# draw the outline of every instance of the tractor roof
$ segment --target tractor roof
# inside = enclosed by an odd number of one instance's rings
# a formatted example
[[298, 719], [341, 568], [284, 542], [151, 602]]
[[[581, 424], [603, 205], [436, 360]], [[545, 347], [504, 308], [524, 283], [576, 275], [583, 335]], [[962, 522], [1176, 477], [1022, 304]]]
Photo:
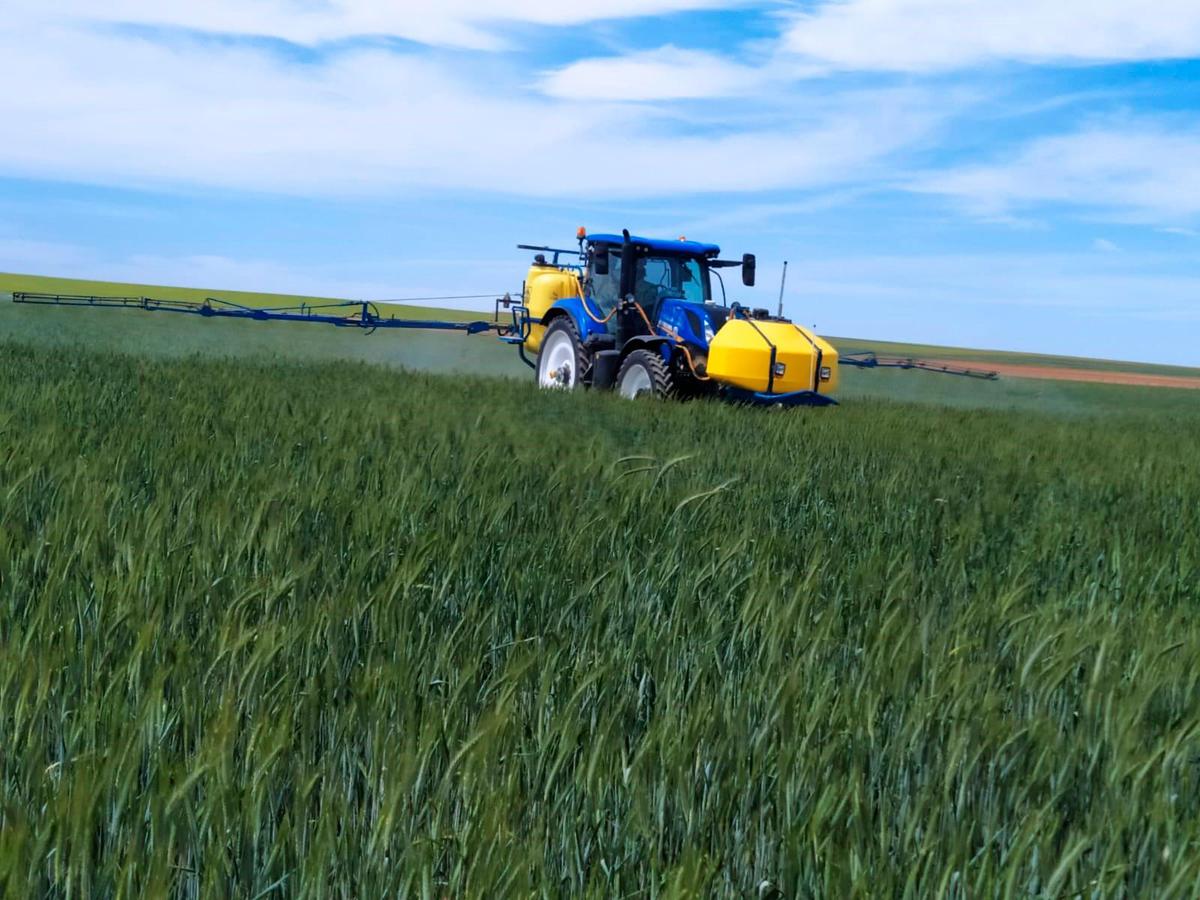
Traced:
[[[650, 251], [664, 253], [676, 253], [697, 256], [717, 256], [720, 252], [719, 245], [683, 240], [667, 240], [648, 238], [631, 235], [631, 242]], [[623, 236], [619, 234], [592, 234], [587, 236], [588, 243], [605, 243], [618, 246], [623, 244]]]

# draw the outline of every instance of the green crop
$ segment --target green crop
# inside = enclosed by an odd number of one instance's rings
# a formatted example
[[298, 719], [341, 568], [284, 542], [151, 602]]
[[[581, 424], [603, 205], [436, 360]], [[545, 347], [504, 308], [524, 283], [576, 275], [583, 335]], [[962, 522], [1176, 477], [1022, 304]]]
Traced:
[[1131, 897], [1191, 897], [1200, 894], [1200, 414], [1062, 420], [1005, 411], [956, 411], [866, 400], [829, 410], [780, 412], [539, 393], [525, 382], [410, 375], [364, 366], [161, 360], [0, 345], [0, 890], [8, 897]]

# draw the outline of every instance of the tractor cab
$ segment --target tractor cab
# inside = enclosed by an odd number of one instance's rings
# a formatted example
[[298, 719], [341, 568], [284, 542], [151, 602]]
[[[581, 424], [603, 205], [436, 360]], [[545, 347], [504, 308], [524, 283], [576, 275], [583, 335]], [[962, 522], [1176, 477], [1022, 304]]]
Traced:
[[743, 267], [743, 284], [754, 285], [755, 258], [748, 253], [740, 262], [719, 260], [720, 249], [717, 245], [688, 241], [682, 238], [677, 241], [652, 239], [630, 236], [636, 268], [628, 284], [622, 289], [622, 263], [626, 253], [624, 235], [600, 235], [588, 236], [584, 255], [587, 262], [585, 277], [591, 294], [597, 303], [608, 309], [614, 308], [623, 295], [630, 295], [645, 308], [658, 308], [664, 300], [678, 300], [689, 304], [712, 305], [728, 306], [724, 282], [718, 270], [734, 266]]
[[[719, 247], [681, 240], [676, 242], [630, 237], [635, 247], [636, 270], [631, 279], [634, 299], [645, 307], [657, 307], [663, 300], [674, 299], [703, 304], [711, 302], [713, 295], [708, 262], [719, 255]], [[587, 281], [596, 303], [607, 310], [614, 308], [621, 297], [623, 246], [623, 236], [596, 235], [588, 238], [586, 255], [588, 263]]]

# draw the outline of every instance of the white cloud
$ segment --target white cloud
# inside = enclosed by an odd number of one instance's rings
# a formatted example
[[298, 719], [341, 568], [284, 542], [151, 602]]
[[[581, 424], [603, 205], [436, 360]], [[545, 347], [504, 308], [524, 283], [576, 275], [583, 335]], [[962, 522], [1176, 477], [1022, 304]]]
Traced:
[[174, 27], [221, 34], [269, 37], [307, 45], [364, 36], [388, 36], [437, 45], [492, 49], [503, 43], [494, 33], [494, 25], [519, 22], [546, 25], [571, 25], [597, 21], [739, 5], [737, 0], [608, 0], [599, 3], [576, 0], [381, 0], [336, 0], [329, 2], [298, 0], [108, 0], [100, 5], [90, 0], [56, 0], [51, 14], [43, 0], [13, 0], [7, 15], [24, 9], [42, 20], [52, 15], [60, 22], [84, 21]]
[[[138, 284], [191, 287], [211, 290], [217, 297], [224, 291], [244, 291], [355, 299], [438, 297], [446, 295], [447, 272], [452, 273], [455, 293], [500, 295], [513, 276], [512, 260], [413, 259], [391, 256], [382, 260], [356, 260], [352, 267], [343, 263], [312, 260], [300, 262], [261, 257], [237, 258], [218, 253], [116, 255], [71, 243], [0, 238], [0, 272]], [[479, 309], [487, 306], [486, 300], [438, 301], [437, 307]]]
[[582, 60], [547, 74], [542, 81], [542, 89], [550, 96], [568, 99], [599, 99], [617, 97], [632, 101], [727, 97], [742, 94], [759, 86], [764, 81], [765, 71], [738, 64], [715, 54], [680, 49], [669, 45], [656, 50], [615, 57]]
[[1113, 219], [1161, 224], [1191, 221], [1200, 215], [1200, 130], [1169, 131], [1150, 123], [1128, 122], [1034, 141], [1013, 160], [992, 164], [968, 166], [925, 177], [911, 185], [917, 191], [943, 194], [960, 200], [970, 211], [983, 216], [1003, 215], [1011, 210], [1049, 202], [1089, 208]]
[[[524, 94], [503, 72], [466, 72], [421, 55], [362, 49], [335, 54], [318, 64], [296, 65], [253, 47], [182, 41], [160, 43], [120, 34], [45, 27], [0, 34], [0, 77], [22, 89], [0, 93], [0, 116], [15, 139], [0, 142], [0, 171], [15, 175], [141, 186], [198, 185], [311, 195], [352, 194], [455, 188], [541, 196], [651, 196], [823, 185], [858, 179], [880, 160], [924, 136], [938, 119], [926, 94], [899, 91], [797, 100], [786, 121], [753, 128], [715, 121], [705, 131], [682, 132], [668, 111], [623, 104], [577, 104]], [[602, 170], [613, 173], [604, 185], [579, 174]]]
[[68, 244], [0, 236], [0, 271], [26, 274], [69, 269], [87, 261], [89, 257], [85, 249]]
[[[583, 98], [623, 95], [642, 100], [734, 96], [837, 71], [935, 72], [997, 61], [1079, 64], [1200, 57], [1200, 3], [1195, 0], [1157, 0], [1152, 4], [1124, 0], [825, 0], [806, 12], [786, 15], [784, 31], [778, 41], [760, 42], [754, 65], [741, 64], [718, 54], [682, 49], [669, 45], [656, 50], [575, 62], [546, 76], [542, 87], [553, 96]], [[1070, 95], [1040, 101], [1043, 111], [1078, 100]]]
[[813, 10], [795, 17], [784, 39], [787, 49], [809, 60], [842, 70], [919, 71], [943, 70], [996, 60], [1091, 63], [1151, 59], [1187, 58], [1200, 55], [1200, 3], [1191, 0], [1004, 0], [827, 0]]
[[[1173, 256], [1129, 253], [1100, 255], [1085, 253], [997, 253], [896, 256], [853, 256], [791, 260], [785, 313], [802, 322], [813, 323], [826, 334], [964, 347], [995, 348], [1196, 366], [1200, 361], [1192, 334], [1200, 316], [1200, 274]], [[841, 350], [854, 349], [851, 342], [841, 344]]]
[[1110, 254], [1099, 258], [1093, 253], [983, 253], [979, 254], [937, 254], [862, 256], [792, 261], [788, 282], [789, 297], [820, 297], [833, 311], [857, 300], [889, 301], [921, 296], [925, 302], [946, 309], [993, 305], [1134, 314], [1163, 313], [1186, 306], [1193, 316], [1200, 308], [1200, 274], [1192, 270], [1179, 272], [1179, 259], [1149, 254]]

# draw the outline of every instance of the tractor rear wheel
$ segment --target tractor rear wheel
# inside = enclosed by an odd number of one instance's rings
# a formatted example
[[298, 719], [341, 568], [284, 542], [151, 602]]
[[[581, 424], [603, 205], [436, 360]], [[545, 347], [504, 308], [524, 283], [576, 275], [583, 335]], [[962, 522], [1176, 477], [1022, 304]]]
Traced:
[[667, 399], [675, 397], [675, 386], [671, 373], [659, 354], [653, 351], [641, 349], [631, 352], [623, 362], [618, 373], [616, 384], [617, 391], [621, 396], [632, 399], [641, 396], [649, 396]]
[[559, 316], [549, 325], [542, 339], [537, 360], [536, 373], [538, 385], [545, 389], [563, 389], [570, 390], [583, 385], [583, 376], [589, 362], [587, 353], [583, 346], [574, 322], [568, 316]]

